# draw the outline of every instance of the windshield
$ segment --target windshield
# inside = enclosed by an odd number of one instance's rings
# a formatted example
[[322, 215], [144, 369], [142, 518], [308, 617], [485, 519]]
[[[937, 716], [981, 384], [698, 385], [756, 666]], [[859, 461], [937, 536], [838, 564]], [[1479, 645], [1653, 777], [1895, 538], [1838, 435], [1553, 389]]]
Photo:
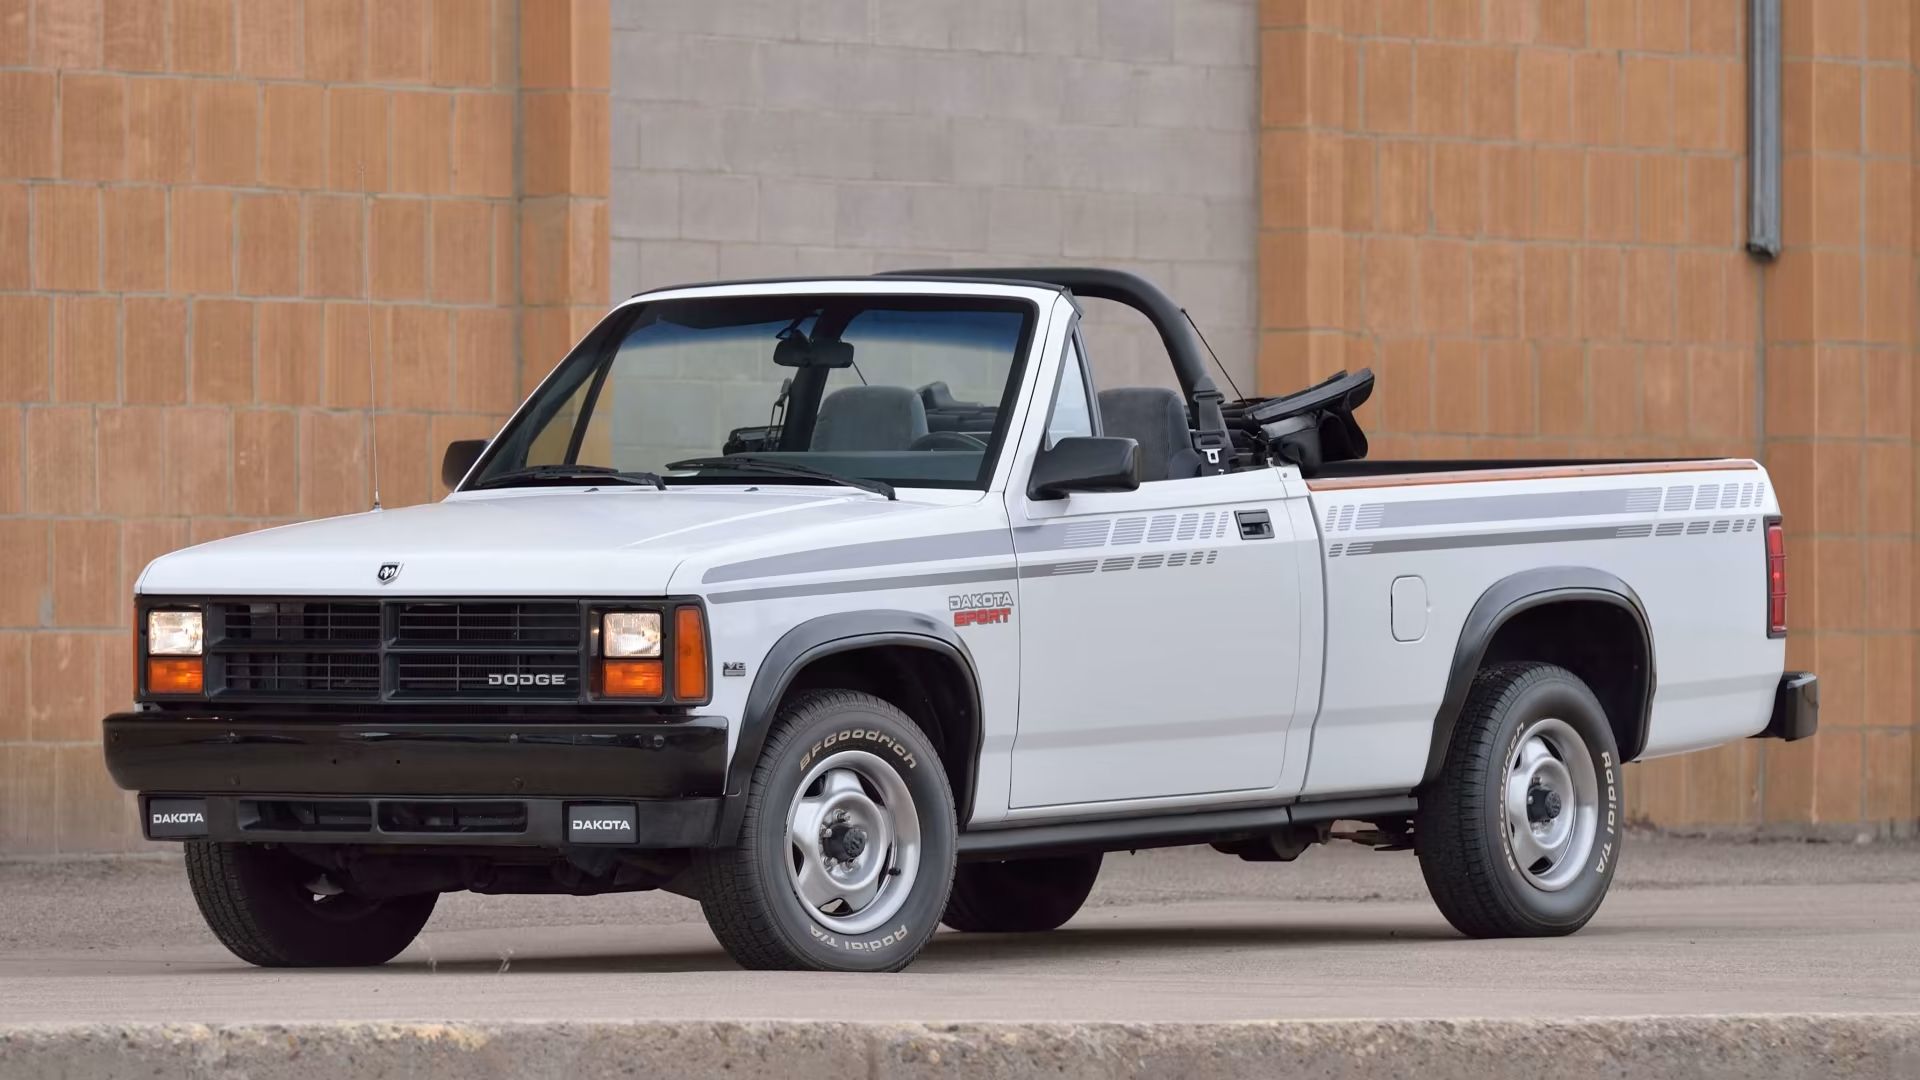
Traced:
[[901, 486], [985, 488], [1005, 433], [1036, 314], [1032, 303], [994, 298], [782, 294], [769, 296], [665, 300], [622, 309], [588, 339], [503, 433], [469, 487], [593, 482], [593, 470], [662, 477], [668, 483], [832, 483], [833, 476], [806, 476], [807, 470]]

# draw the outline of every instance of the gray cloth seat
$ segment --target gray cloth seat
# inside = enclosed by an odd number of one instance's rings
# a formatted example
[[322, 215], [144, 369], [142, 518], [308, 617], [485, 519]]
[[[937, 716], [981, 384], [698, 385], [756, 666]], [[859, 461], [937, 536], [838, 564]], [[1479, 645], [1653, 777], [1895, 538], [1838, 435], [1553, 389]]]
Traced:
[[920, 395], [913, 389], [897, 386], [851, 386], [832, 392], [821, 403], [810, 449], [818, 451], [867, 451], [906, 450], [929, 432], [926, 411]]
[[1143, 482], [1200, 476], [1202, 457], [1194, 450], [1184, 401], [1176, 391], [1164, 388], [1125, 387], [1099, 391], [1098, 399], [1104, 431], [1107, 436], [1133, 438], [1139, 445], [1139, 479]]

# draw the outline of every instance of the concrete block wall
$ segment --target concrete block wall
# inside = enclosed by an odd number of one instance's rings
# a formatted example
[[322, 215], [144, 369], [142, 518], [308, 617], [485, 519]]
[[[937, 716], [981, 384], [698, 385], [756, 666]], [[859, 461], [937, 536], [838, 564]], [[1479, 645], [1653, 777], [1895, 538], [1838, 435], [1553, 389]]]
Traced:
[[[611, 276], [615, 296], [673, 282], [794, 274], [860, 273], [912, 266], [1085, 263], [1129, 268], [1156, 279], [1187, 304], [1243, 386], [1253, 373], [1256, 21], [1254, 0], [613, 0]], [[1091, 347], [1104, 385], [1167, 382], [1164, 354], [1150, 347], [1144, 323], [1096, 310]]]

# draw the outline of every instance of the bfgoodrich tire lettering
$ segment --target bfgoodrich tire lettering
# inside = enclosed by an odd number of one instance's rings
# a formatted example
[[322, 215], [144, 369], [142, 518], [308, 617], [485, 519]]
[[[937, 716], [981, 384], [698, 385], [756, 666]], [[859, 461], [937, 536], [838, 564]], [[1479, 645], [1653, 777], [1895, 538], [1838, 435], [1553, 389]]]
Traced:
[[389, 961], [413, 941], [436, 907], [436, 892], [375, 900], [345, 894], [317, 895], [307, 886], [324, 877], [324, 871], [281, 850], [265, 846], [197, 841], [186, 844], [185, 862], [191, 888], [206, 923], [222, 944], [242, 960], [265, 967], [375, 966]]
[[950, 787], [933, 745], [907, 716], [885, 700], [865, 693], [836, 690], [802, 693], [782, 707], [750, 780], [741, 830], [731, 847], [701, 853], [698, 864], [703, 911], [713, 932], [735, 962], [752, 969], [896, 971], [910, 963], [938, 926], [952, 880], [956, 845], [956, 819]]
[[1414, 839], [1423, 875], [1439, 909], [1456, 929], [1472, 937], [1552, 936], [1570, 934], [1588, 923], [1604, 898], [1616, 868], [1622, 840], [1621, 783], [1618, 753], [1605, 713], [1584, 681], [1563, 668], [1537, 662], [1494, 665], [1475, 675], [1440, 776], [1421, 791]]

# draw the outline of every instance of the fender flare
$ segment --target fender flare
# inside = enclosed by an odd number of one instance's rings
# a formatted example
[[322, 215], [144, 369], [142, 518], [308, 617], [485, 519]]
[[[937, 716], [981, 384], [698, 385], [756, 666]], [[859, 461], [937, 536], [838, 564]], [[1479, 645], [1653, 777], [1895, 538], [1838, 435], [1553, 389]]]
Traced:
[[1420, 783], [1428, 784], [1438, 777], [1468, 692], [1494, 636], [1508, 620], [1528, 610], [1559, 601], [1578, 600], [1603, 602], [1626, 611], [1638, 628], [1647, 663], [1639, 717], [1635, 717], [1638, 735], [1636, 745], [1618, 747], [1622, 761], [1636, 760], [1644, 746], [1656, 681], [1652, 633], [1645, 609], [1635, 590], [1616, 575], [1591, 567], [1544, 567], [1514, 573], [1493, 583], [1476, 602], [1465, 620], [1449, 671], [1446, 688], [1433, 725], [1428, 756]]
[[954, 791], [957, 810], [963, 821], [973, 799], [973, 786], [984, 728], [978, 669], [966, 644], [952, 628], [922, 613], [884, 609], [832, 613], [804, 621], [785, 632], [765, 654], [748, 693], [739, 723], [739, 733], [727, 768], [723, 808], [716, 826], [713, 846], [725, 846], [737, 835], [745, 810], [745, 795], [780, 704], [792, 682], [810, 663], [833, 655], [876, 646], [895, 646], [928, 650], [956, 664], [965, 683], [976, 721], [970, 752], [972, 760], [964, 764], [965, 789]]

